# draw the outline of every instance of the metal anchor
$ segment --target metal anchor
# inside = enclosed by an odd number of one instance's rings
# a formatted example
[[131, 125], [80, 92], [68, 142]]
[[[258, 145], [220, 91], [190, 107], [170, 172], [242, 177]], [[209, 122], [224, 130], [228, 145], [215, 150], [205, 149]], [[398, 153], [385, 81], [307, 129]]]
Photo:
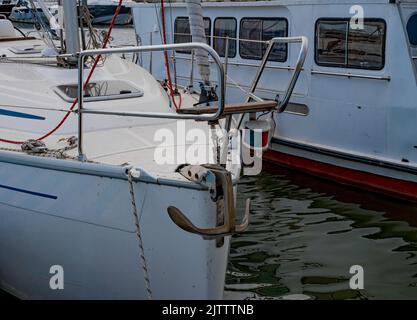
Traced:
[[170, 217], [175, 224], [182, 229], [188, 232], [202, 236], [205, 238], [210, 239], [227, 236], [244, 232], [247, 228], [249, 224], [249, 218], [251, 202], [250, 199], [246, 199], [245, 213], [241, 224], [236, 225], [236, 211], [234, 199], [233, 184], [231, 174], [222, 167], [215, 165], [207, 165], [203, 166], [187, 166], [180, 169], [180, 173], [181, 173], [190, 180], [195, 181], [207, 186], [214, 179], [209, 179], [213, 174], [215, 177], [214, 186], [208, 186], [213, 200], [218, 200], [218, 193], [212, 190], [217, 190], [219, 186], [223, 190], [224, 212], [224, 224], [213, 228], [200, 228], [194, 225], [186, 215], [179, 209], [171, 205], [167, 210]]

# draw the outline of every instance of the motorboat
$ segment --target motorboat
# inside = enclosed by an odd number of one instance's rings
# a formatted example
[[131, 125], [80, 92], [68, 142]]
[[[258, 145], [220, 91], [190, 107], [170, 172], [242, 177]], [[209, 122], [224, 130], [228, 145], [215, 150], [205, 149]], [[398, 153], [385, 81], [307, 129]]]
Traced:
[[[413, 201], [417, 201], [417, 146], [416, 142], [417, 92], [417, 0], [355, 0], [345, 1], [323, 0], [278, 0], [280, 1], [203, 2], [203, 9], [207, 41], [220, 55], [227, 71], [227, 99], [231, 102], [243, 100], [252, 94], [251, 88], [260, 66], [266, 66], [255, 93], [258, 97], [271, 100], [282, 97], [298, 58], [298, 48], [284, 43], [276, 44], [267, 60], [263, 60], [271, 38], [278, 37], [306, 36], [312, 45], [288, 107], [268, 113], [259, 113], [245, 116], [273, 121], [269, 151], [263, 157], [264, 161], [273, 166], [283, 166], [319, 177], [387, 196]], [[171, 3], [164, 8], [168, 43], [180, 43], [192, 40], [186, 3]], [[154, 4], [136, 3], [133, 9], [137, 34], [143, 44], [161, 43], [161, 28], [155, 28], [155, 21], [160, 18]], [[197, 87], [202, 78], [190, 67], [191, 51], [177, 51], [171, 57], [179, 84]], [[144, 55], [140, 62], [158, 79], [165, 78], [165, 69], [161, 59]], [[233, 124], [244, 129], [242, 117], [236, 117]]]
[[[87, 2], [89, 10], [93, 18], [93, 24], [110, 24], [115, 11], [117, 8], [118, 0], [89, 0]], [[128, 25], [133, 23], [133, 19], [129, 5], [134, 1], [125, 1], [124, 4], [120, 10], [120, 12], [116, 21], [116, 25]]]

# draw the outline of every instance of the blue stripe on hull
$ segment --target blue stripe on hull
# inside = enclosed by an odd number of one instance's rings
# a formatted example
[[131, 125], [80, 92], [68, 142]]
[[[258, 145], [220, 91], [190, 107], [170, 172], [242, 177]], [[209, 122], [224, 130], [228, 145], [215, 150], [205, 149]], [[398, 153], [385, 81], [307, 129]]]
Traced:
[[40, 197], [41, 197], [55, 200], [59, 198], [57, 196], [41, 193], [31, 191], [13, 187], [8, 186], [0, 184], [0, 188], [27, 194]]
[[0, 109], [0, 115], [2, 115], [12, 117], [22, 118], [26, 119], [39, 120], [44, 120], [47, 118], [39, 116], [25, 113], [18, 112], [2, 109]]

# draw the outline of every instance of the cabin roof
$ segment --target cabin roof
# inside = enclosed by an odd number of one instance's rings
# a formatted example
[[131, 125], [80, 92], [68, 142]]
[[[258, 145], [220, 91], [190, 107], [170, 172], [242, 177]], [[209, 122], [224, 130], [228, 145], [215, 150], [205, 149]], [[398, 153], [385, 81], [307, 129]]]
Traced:
[[[327, 4], [332, 5], [344, 4], [348, 5], [363, 4], [379, 4], [402, 3], [413, 3], [417, 4], [417, 0], [273, 0], [269, 1], [224, 1], [220, 2], [210, 1], [203, 2], [203, 7], [226, 7], [241, 6], [244, 4], [245, 7], [249, 7], [251, 6], [255, 7], [264, 6], [281, 6], [311, 5], [318, 4], [316, 5]], [[139, 7], [152, 5], [153, 7], [155, 3], [136, 3], [131, 5], [133, 7]], [[181, 7], [187, 4], [184, 2], [174, 2], [169, 5], [175, 7]]]

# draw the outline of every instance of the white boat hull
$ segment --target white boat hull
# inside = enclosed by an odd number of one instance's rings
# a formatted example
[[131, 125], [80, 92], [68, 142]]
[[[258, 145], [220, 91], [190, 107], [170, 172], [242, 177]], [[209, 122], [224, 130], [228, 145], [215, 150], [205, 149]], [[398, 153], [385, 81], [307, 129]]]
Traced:
[[[84, 164], [73, 161], [43, 159], [35, 161], [37, 165], [15, 164], [4, 151], [0, 156], [0, 285], [2, 289], [24, 299], [146, 299], [147, 295], [140, 259], [140, 254], [129, 194], [128, 181], [122, 178], [122, 167]], [[167, 213], [167, 207], [173, 205], [184, 211], [195, 224], [203, 227], [216, 225], [212, 214], [215, 203], [211, 201], [207, 191], [197, 189], [141, 182], [135, 182], [136, 203], [141, 215], [140, 220], [153, 297], [159, 299], [222, 299], [229, 244], [227, 237], [223, 247], [217, 249], [215, 241], [207, 241], [198, 236], [183, 231], [172, 222]], [[50, 268], [55, 265], [63, 266], [64, 272], [64, 290], [52, 290], [49, 284], [51, 279]], [[22, 155], [25, 159], [34, 157]]]

